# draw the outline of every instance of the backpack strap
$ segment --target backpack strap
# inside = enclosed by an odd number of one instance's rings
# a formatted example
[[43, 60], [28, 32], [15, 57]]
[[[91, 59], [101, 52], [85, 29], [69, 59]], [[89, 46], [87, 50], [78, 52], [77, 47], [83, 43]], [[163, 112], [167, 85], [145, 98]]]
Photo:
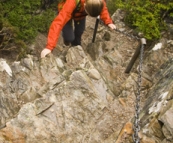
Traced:
[[80, 4], [80, 0], [76, 0], [76, 7], [74, 11], [72, 12], [74, 13], [80, 10], [81, 5]]
[[[72, 12], [74, 13], [78, 11], [79, 11], [81, 6], [80, 5], [80, 0], [75, 0], [76, 2], [76, 7], [74, 11]], [[62, 9], [64, 4], [66, 0], [61, 0], [58, 4], [58, 12]]]

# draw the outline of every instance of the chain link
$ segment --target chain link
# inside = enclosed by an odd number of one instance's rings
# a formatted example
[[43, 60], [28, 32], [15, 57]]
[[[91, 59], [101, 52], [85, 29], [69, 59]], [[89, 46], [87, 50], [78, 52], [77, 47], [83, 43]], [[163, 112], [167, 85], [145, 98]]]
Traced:
[[[142, 67], [143, 59], [144, 49], [144, 45], [146, 45], [146, 40], [143, 38], [141, 38], [140, 56], [139, 63], [138, 73], [137, 88], [137, 93], [135, 94], [136, 98], [135, 105], [136, 103], [135, 108], [135, 118], [133, 127], [134, 129], [133, 139], [134, 143], [140, 143], [140, 138], [138, 132], [139, 134], [140, 128], [140, 117], [139, 119], [140, 111], [140, 104], [141, 90], [142, 74]], [[122, 34], [132, 38], [132, 39], [139, 40], [140, 38], [138, 37], [125, 32], [119, 31], [121, 30], [116, 29], [115, 31], [116, 31]]]
[[140, 139], [138, 134], [140, 130], [140, 121], [139, 117], [140, 111], [140, 104], [141, 90], [142, 74], [142, 68], [143, 58], [144, 48], [144, 44], [147, 44], [145, 43], [141, 45], [140, 54], [139, 66], [138, 71], [138, 76], [137, 89], [137, 93], [134, 95], [136, 95], [136, 99], [135, 112], [136, 110], [135, 114], [134, 129], [133, 139], [135, 143], [140, 143]]
[[[139, 134], [138, 134], [140, 130], [140, 121], [139, 117], [140, 111], [140, 102], [141, 90], [142, 74], [142, 69], [143, 57], [144, 49], [144, 45], [146, 45], [146, 40], [143, 38], [141, 38], [141, 44], [140, 55], [139, 63], [138, 74], [137, 89], [137, 93], [135, 94], [136, 98], [135, 113], [134, 127], [133, 125], [134, 130], [133, 139], [134, 143], [140, 143], [140, 141]], [[126, 32], [121, 31], [117, 29], [114, 30], [124, 35], [133, 39], [138, 40], [140, 39], [138, 36], [135, 36]]]
[[[137, 36], [135, 36], [129, 33], [122, 31], [118, 30], [120, 29], [115, 29], [115, 31], [120, 33], [124, 35], [133, 39], [137, 40], [141, 39]], [[100, 24], [105, 26], [104, 22], [101, 20], [100, 21], [100, 17], [96, 19], [99, 19]]]
[[[135, 105], [136, 103], [135, 108], [135, 118], [133, 127], [134, 131], [133, 138], [134, 143], [140, 143], [140, 138], [138, 132], [139, 134], [140, 128], [140, 117], [139, 119], [140, 111], [140, 104], [141, 90], [142, 74], [142, 67], [143, 59], [144, 49], [144, 45], [146, 45], [146, 40], [143, 38], [141, 38], [140, 56], [139, 63], [138, 73], [137, 88], [137, 93], [135, 94], [136, 98]], [[130, 34], [119, 30], [118, 29], [114, 30], [122, 34], [132, 38], [132, 39], [139, 40], [140, 38], [136, 36]]]
[[140, 38], [137, 36], [135, 36], [126, 32], [121, 31], [118, 29], [116, 29], [114, 30], [124, 35], [133, 39], [139, 40]]
[[[142, 74], [142, 67], [143, 59], [144, 49], [144, 45], [146, 45], [146, 40], [143, 38], [141, 38], [140, 56], [139, 63], [138, 73], [137, 88], [137, 93], [135, 94], [136, 98], [135, 105], [136, 103], [135, 108], [135, 118], [133, 127], [134, 131], [133, 138], [134, 143], [140, 143], [139, 130], [140, 132], [140, 117], [139, 119], [140, 111], [140, 104], [141, 90]], [[122, 34], [132, 38], [132, 39], [139, 40], [140, 38], [138, 37], [125, 32], [119, 31], [121, 30], [116, 29], [115, 31], [116, 31]]]

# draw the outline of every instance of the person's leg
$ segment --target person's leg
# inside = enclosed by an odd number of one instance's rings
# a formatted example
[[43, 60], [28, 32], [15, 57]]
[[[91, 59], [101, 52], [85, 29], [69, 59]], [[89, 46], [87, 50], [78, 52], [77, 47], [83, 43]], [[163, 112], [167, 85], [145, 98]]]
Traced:
[[75, 37], [74, 35], [73, 26], [72, 20], [73, 19], [69, 20], [63, 28], [62, 31], [62, 35], [64, 42], [64, 44], [68, 46], [68, 44], [69, 46], [71, 42], [74, 41]]
[[85, 29], [85, 26], [86, 18], [83, 19], [78, 21], [74, 21], [74, 28], [75, 26], [74, 32], [75, 38], [73, 42], [72, 43], [73, 46], [81, 45], [81, 37]]

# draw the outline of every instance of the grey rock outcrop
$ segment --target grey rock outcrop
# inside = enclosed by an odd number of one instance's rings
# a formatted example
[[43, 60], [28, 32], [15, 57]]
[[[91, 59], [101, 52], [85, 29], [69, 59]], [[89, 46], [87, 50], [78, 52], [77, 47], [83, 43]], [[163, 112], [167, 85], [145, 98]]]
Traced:
[[[134, 108], [137, 88], [138, 76], [138, 59], [129, 75], [124, 72], [139, 42], [119, 33], [110, 31], [102, 26], [99, 27], [97, 38], [95, 43], [89, 43], [92, 37], [90, 33], [93, 31], [93, 23], [87, 27], [83, 37], [83, 47], [79, 46], [68, 48], [61, 47], [61, 39], [59, 44], [53, 52], [46, 58], [40, 59], [38, 55], [39, 51], [45, 44], [46, 38], [42, 35], [38, 35], [38, 40], [32, 47], [37, 48], [36, 55], [29, 55], [20, 61], [15, 61], [10, 63], [4, 59], [0, 59], [0, 64], [1, 68], [0, 73], [0, 142], [5, 143], [87, 143], [132, 143], [133, 125], [135, 110]], [[140, 122], [141, 130], [139, 134], [142, 143], [171, 143], [173, 134], [173, 124], [172, 120], [173, 112], [172, 102], [173, 90], [173, 46], [170, 41], [173, 40], [162, 38], [154, 48], [146, 50], [144, 54], [141, 89], [141, 100], [140, 105], [141, 109], [140, 116]], [[118, 28], [126, 29], [125, 25], [117, 20], [117, 24]], [[102, 40], [110, 33], [110, 37], [106, 40]]]

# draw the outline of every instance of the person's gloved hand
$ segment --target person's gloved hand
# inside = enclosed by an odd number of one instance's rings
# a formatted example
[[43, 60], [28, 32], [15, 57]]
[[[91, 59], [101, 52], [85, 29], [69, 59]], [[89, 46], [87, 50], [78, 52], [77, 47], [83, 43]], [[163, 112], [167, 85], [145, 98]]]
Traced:
[[117, 28], [116, 27], [115, 25], [111, 23], [112, 24], [108, 24], [108, 27], [112, 29], [112, 30]]
[[51, 51], [51, 50], [46, 48], [42, 50], [41, 54], [41, 58], [47, 57], [45, 56], [47, 55], [52, 52]]

